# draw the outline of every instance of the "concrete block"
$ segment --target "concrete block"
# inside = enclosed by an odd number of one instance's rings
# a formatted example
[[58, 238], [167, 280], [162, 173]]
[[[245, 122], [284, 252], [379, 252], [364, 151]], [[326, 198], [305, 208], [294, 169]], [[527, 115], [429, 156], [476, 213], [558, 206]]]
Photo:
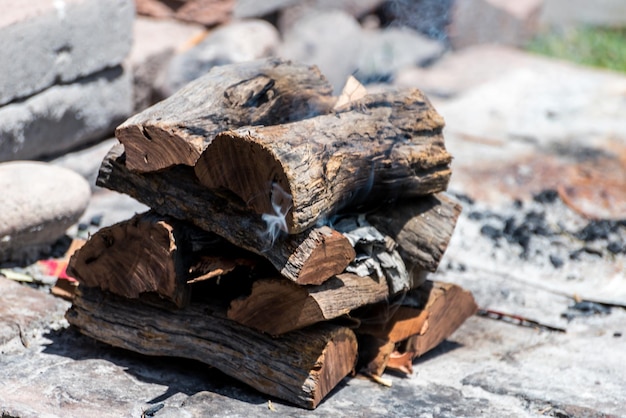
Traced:
[[0, 0], [0, 49], [4, 58], [0, 60], [0, 105], [19, 99], [26, 98], [54, 84], [67, 83], [79, 78], [122, 63], [131, 46], [132, 38], [132, 24], [134, 16], [133, 0], [55, 0], [32, 0], [20, 2], [5, 0]]
[[516, 46], [522, 46], [537, 32], [539, 21], [543, 0], [464, 0], [454, 2], [451, 11], [452, 15], [449, 32], [449, 39], [454, 48], [461, 48], [476, 44], [491, 43]]
[[9, 104], [0, 108], [0, 161], [23, 159], [35, 159], [48, 156], [54, 156], [78, 146], [103, 137], [108, 134], [132, 112], [132, 83], [130, 75], [118, 66], [81, 79], [69, 85], [56, 85], [26, 100]]

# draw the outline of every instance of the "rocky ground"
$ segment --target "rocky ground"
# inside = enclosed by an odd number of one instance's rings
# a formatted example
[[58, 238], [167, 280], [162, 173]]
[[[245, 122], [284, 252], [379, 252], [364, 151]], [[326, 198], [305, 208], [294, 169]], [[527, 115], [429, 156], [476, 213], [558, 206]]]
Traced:
[[[447, 417], [470, 416], [625, 416], [626, 378], [623, 373], [626, 314], [626, 124], [626, 75], [591, 69], [526, 54], [510, 47], [477, 46], [453, 52], [426, 40], [421, 52], [426, 54], [427, 67], [397, 63], [393, 78], [381, 77], [368, 88], [417, 87], [425, 91], [446, 120], [446, 144], [454, 158], [450, 193], [463, 203], [464, 209], [440, 269], [430, 278], [457, 283], [472, 291], [482, 310], [435, 350], [416, 361], [413, 377], [388, 376], [393, 386], [386, 388], [358, 376], [348, 378], [314, 411], [304, 411], [265, 396], [201, 364], [189, 361], [144, 357], [90, 340], [68, 327], [63, 315], [70, 303], [49, 294], [50, 280], [25, 285], [0, 277], [1, 304], [0, 309], [0, 410], [3, 416], [29, 417], [64, 416], [288, 416]], [[57, 175], [84, 182], [85, 190], [51, 215], [67, 214], [64, 222], [75, 223], [66, 234], [82, 236], [145, 210], [144, 206], [127, 197], [94, 186], [99, 162], [115, 140], [111, 139], [51, 160], [56, 171], [44, 176], [53, 185]], [[191, 69], [201, 50], [177, 54], [165, 72], [149, 66], [135, 67], [135, 82], [157, 87], [135, 93], [135, 107], [174, 88], [190, 75], [175, 68]], [[176, 25], [171, 45], [184, 43], [200, 29], [193, 25]], [[153, 64], [172, 52], [140, 50], [132, 51], [137, 62]], [[338, 81], [353, 67], [328, 67]], [[362, 56], [340, 62], [365, 68]], [[4, 264], [8, 270], [22, 272], [14, 263]], [[237, 42], [226, 33], [219, 42]], [[365, 30], [345, 23], [342, 30]], [[333, 62], [332, 56], [316, 56], [321, 61]], [[203, 61], [213, 49], [205, 45]], [[247, 57], [266, 52], [250, 50]], [[265, 25], [245, 30], [267, 30]]]

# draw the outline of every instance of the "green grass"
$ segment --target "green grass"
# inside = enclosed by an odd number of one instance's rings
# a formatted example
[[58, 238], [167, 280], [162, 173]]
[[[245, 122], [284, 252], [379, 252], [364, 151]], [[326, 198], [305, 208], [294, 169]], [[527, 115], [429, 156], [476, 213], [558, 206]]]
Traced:
[[615, 29], [603, 28], [581, 27], [542, 35], [534, 39], [528, 46], [529, 51], [590, 66], [609, 69], [626, 73], [626, 28]]

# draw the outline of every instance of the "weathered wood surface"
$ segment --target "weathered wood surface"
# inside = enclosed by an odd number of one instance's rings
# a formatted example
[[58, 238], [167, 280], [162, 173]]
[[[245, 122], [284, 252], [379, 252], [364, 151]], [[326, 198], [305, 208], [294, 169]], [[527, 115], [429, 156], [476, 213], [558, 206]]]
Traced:
[[84, 288], [80, 286], [73, 305], [66, 315], [67, 320], [82, 333], [105, 343], [146, 355], [179, 357], [197, 360], [210, 365], [264, 393], [312, 410], [355, 367], [357, 353], [357, 339], [349, 328], [327, 324], [322, 324], [276, 338], [272, 338], [227, 319], [218, 305], [193, 304], [183, 309], [173, 311], [104, 293], [94, 288]]
[[445, 190], [449, 181], [451, 156], [446, 151], [442, 134], [443, 120], [420, 90], [410, 90], [405, 92], [373, 94], [349, 103], [339, 112], [281, 125], [248, 127], [221, 133], [208, 145], [196, 163], [195, 171], [202, 184], [212, 189], [225, 189], [234, 193], [254, 212], [283, 220], [281, 227], [292, 233], [299, 233], [343, 208], [366, 202], [378, 202], [391, 199], [421, 196]]
[[237, 269], [248, 277], [255, 274], [265, 275], [269, 271], [275, 271], [264, 258], [232, 245], [217, 235], [203, 230], [190, 223], [149, 211], [96, 232], [71, 258], [67, 272], [87, 287], [96, 287], [126, 298], [135, 299], [146, 293], [155, 293], [161, 298], [172, 302], [180, 308], [189, 303], [192, 290], [190, 284], [229, 274], [235, 275]]
[[[477, 306], [470, 292], [456, 285], [448, 283], [427, 281], [424, 285], [409, 292], [394, 305], [383, 303], [371, 306], [352, 314], [363, 321], [356, 331], [359, 336], [359, 341], [363, 341], [360, 348], [361, 358], [368, 373], [380, 375], [390, 361], [395, 371], [410, 372], [413, 359], [431, 350], [452, 334], [466, 319], [475, 314]], [[396, 350], [389, 351], [389, 342]]]
[[452, 236], [458, 218], [463, 207], [453, 199], [442, 193], [432, 195], [401, 202], [384, 209], [380, 209], [368, 215], [367, 220], [382, 233], [391, 237], [398, 245], [398, 251], [409, 270], [416, 268], [435, 272]]
[[127, 166], [131, 171], [148, 172], [163, 169], [177, 164], [194, 165], [200, 154], [213, 139], [215, 135], [225, 130], [251, 125], [271, 125], [284, 123], [330, 112], [336, 100], [332, 95], [332, 87], [317, 68], [275, 59], [269, 59], [214, 67], [208, 74], [190, 83], [167, 99], [130, 118], [116, 129], [116, 137], [124, 144], [127, 155]]
[[354, 249], [344, 236], [328, 227], [313, 228], [297, 235], [281, 236], [274, 240], [268, 233], [267, 226], [260, 216], [253, 216], [246, 210], [228, 198], [212, 192], [198, 183], [190, 167], [180, 166], [158, 172], [148, 173], [131, 172], [126, 165], [124, 150], [121, 144], [113, 147], [103, 161], [97, 181], [97, 185], [126, 194], [149, 206], [156, 211], [180, 219], [186, 219], [202, 229], [213, 232], [225, 238], [234, 245], [251, 251], [268, 259], [281, 275], [300, 284], [321, 284], [327, 279], [342, 272], [355, 255]]
[[300, 286], [282, 278], [257, 280], [253, 283], [251, 295], [233, 300], [227, 314], [230, 319], [271, 335], [280, 335], [316, 323], [336, 318], [364, 305], [379, 302], [387, 298], [389, 294], [388, 286], [384, 277], [378, 280], [368, 277], [361, 277], [347, 272], [336, 276], [317, 286]]
[[[451, 335], [468, 318], [476, 313], [478, 307], [471, 293], [457, 285], [440, 282], [433, 282], [432, 289], [424, 305], [423, 310], [428, 312], [428, 316], [419, 333], [409, 337], [406, 344], [401, 351], [412, 353], [413, 358], [419, 357], [434, 348]], [[403, 304], [417, 306], [424, 304], [424, 294], [414, 291], [409, 293]]]
[[[101, 229], [88, 240], [85, 245], [71, 257], [68, 267], [68, 273], [82, 284], [89, 287], [97, 287], [127, 298], [137, 298], [143, 293], [153, 292], [181, 307], [186, 305], [190, 298], [190, 289], [186, 282], [190, 261], [191, 244], [184, 228], [176, 226], [181, 222], [150, 212], [134, 216], [129, 220]], [[214, 234], [206, 233], [205, 235], [217, 238]]]

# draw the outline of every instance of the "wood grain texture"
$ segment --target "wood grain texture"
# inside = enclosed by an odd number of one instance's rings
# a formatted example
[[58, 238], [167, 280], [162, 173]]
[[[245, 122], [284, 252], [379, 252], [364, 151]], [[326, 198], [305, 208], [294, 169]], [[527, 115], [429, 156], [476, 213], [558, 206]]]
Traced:
[[73, 305], [66, 315], [67, 320], [82, 333], [105, 343], [146, 355], [179, 357], [197, 360], [210, 365], [264, 393], [305, 408], [314, 409], [325, 396], [354, 368], [357, 354], [357, 341], [353, 332], [346, 327], [324, 324], [287, 334], [278, 338], [272, 338], [227, 319], [219, 305], [193, 304], [183, 309], [173, 311], [164, 308], [126, 299], [91, 288], [84, 288], [80, 286]]
[[217, 134], [225, 130], [251, 125], [271, 125], [284, 123], [330, 112], [336, 100], [332, 95], [332, 87], [316, 67], [310, 67], [277, 59], [268, 59], [214, 67], [205, 76], [193, 81], [168, 98], [131, 117], [116, 129], [116, 137], [124, 144], [127, 155], [127, 165], [130, 170], [142, 172], [151, 172], [178, 164], [193, 165], [201, 153]]
[[143, 293], [155, 293], [181, 307], [186, 305], [190, 298], [190, 289], [186, 282], [188, 265], [191, 261], [185, 255], [188, 246], [180, 228], [176, 228], [177, 221], [164, 217], [152, 212], [135, 215], [132, 219], [99, 230], [72, 256], [68, 265], [68, 273], [82, 284], [89, 287], [97, 287], [128, 298], [136, 299]]
[[240, 323], [271, 335], [280, 335], [316, 323], [336, 318], [364, 305], [381, 301], [387, 298], [389, 294], [388, 286], [385, 279], [376, 280], [369, 277], [361, 277], [347, 272], [336, 276], [317, 286], [300, 286], [284, 279], [264, 279], [255, 281], [252, 286], [252, 293], [248, 296], [233, 300], [228, 310], [228, 318]]
[[187, 220], [202, 229], [214, 232], [237, 246], [261, 255], [272, 263], [282, 276], [301, 284], [321, 284], [327, 279], [342, 272], [356, 254], [349, 241], [341, 234], [327, 227], [314, 228], [297, 235], [284, 235], [274, 241], [267, 233], [267, 226], [260, 216], [253, 216], [245, 209], [226, 197], [212, 192], [198, 183], [191, 167], [177, 166], [170, 169], [151, 173], [131, 172], [125, 164], [124, 148], [118, 144], [112, 148], [103, 161], [97, 181], [97, 185], [126, 194], [149, 206], [157, 212], [178, 219]]
[[379, 202], [384, 200], [427, 195], [445, 190], [449, 181], [451, 156], [446, 151], [442, 134], [443, 120], [420, 90], [409, 90], [405, 92], [382, 93], [368, 96], [350, 103], [337, 113], [319, 116], [281, 125], [248, 127], [219, 134], [206, 148], [196, 163], [195, 171], [202, 184], [212, 189], [226, 189], [234, 193], [252, 210], [259, 214], [284, 217], [288, 233], [299, 233], [309, 228], [319, 221], [345, 208], [366, 202]]

